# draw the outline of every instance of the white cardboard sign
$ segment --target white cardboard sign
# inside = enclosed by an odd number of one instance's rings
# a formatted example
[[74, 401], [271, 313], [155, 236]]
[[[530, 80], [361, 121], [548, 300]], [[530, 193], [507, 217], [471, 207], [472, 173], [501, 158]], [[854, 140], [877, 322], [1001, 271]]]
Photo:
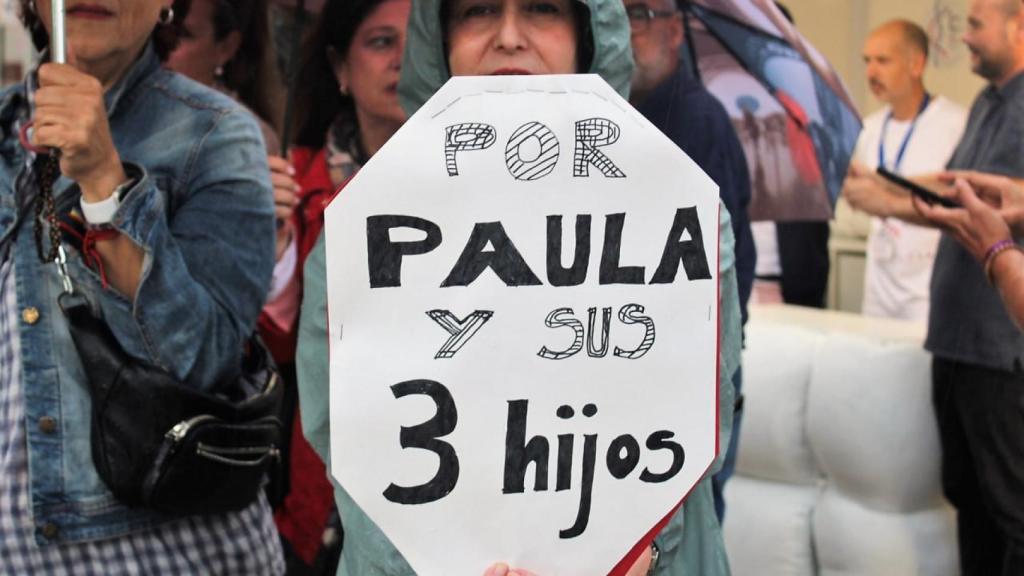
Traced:
[[717, 452], [718, 188], [696, 165], [597, 76], [454, 78], [441, 89], [391, 140], [339, 195], [326, 212], [333, 475], [391, 540], [420, 575], [478, 576], [494, 561], [505, 561], [545, 576], [607, 574], [700, 480]]

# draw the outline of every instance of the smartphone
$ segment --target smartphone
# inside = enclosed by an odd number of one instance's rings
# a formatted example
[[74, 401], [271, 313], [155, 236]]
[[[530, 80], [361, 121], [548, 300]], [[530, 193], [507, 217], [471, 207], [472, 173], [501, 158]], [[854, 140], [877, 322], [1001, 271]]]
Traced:
[[938, 204], [944, 207], [951, 208], [962, 208], [961, 204], [949, 198], [941, 196], [924, 187], [906, 179], [882, 167], [878, 167], [876, 171], [880, 176], [893, 183], [909, 191], [912, 195], [916, 196], [925, 202], [930, 205]]

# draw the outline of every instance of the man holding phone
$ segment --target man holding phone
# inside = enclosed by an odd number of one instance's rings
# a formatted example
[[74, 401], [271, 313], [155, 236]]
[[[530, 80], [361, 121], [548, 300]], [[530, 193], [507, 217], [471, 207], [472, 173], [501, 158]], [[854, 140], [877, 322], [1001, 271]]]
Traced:
[[[905, 20], [895, 20], [884, 24], [872, 32], [865, 43], [864, 54], [867, 81], [873, 94], [888, 106], [866, 118], [854, 154], [854, 161], [868, 169], [883, 168], [899, 175], [921, 175], [943, 170], [962, 134], [966, 120], [966, 110], [946, 98], [928, 93], [925, 88], [923, 78], [929, 52], [929, 39], [920, 26]], [[939, 241], [939, 232], [931, 227], [923, 227], [895, 218], [873, 217], [868, 242], [863, 311], [864, 315], [925, 321], [928, 316], [929, 289], [933, 264]]]
[[[942, 476], [945, 494], [958, 511], [961, 568], [964, 575], [1024, 575], [1024, 444], [1024, 335], [1010, 319], [997, 291], [987, 282], [982, 266], [949, 234], [943, 234], [935, 262], [931, 286], [931, 306], [926, 347], [933, 355], [933, 396], [943, 451]], [[1024, 158], [1018, 141], [1024, 132], [1024, 3], [1020, 0], [970, 0], [964, 41], [971, 53], [973, 71], [989, 82], [972, 106], [966, 130], [946, 168], [996, 173], [1018, 179], [1024, 177]], [[927, 224], [932, 222], [918, 213], [909, 194], [901, 194], [863, 166], [853, 166], [844, 192], [851, 205], [873, 214]], [[939, 178], [913, 178], [934, 190]]]

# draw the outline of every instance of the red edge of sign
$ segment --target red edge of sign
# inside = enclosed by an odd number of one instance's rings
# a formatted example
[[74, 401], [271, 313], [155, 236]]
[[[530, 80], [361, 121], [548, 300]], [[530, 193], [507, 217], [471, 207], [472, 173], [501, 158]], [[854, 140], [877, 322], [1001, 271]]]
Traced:
[[[702, 475], [700, 480], [693, 486], [673, 509], [646, 534], [619, 562], [609, 573], [609, 576], [624, 576], [640, 556], [651, 544], [656, 536], [668, 523], [699, 483], [705, 479], [714, 462], [713, 460]], [[721, 313], [717, 318], [717, 325], [715, 399], [714, 409], [715, 417], [715, 453], [717, 458], [720, 446], [719, 442], [720, 420], [719, 407], [720, 403], [721, 337]], [[721, 258], [719, 253], [719, 280], [716, 286], [716, 301], [720, 307], [721, 289]], [[718, 229], [718, 245], [720, 248], [721, 227], [719, 224]], [[721, 218], [721, 203], [718, 212], [719, 223]]]

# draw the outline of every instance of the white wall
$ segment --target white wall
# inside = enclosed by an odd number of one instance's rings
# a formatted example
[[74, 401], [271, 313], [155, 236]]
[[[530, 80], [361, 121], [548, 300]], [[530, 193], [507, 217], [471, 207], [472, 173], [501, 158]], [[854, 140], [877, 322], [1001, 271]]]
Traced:
[[27, 70], [32, 63], [34, 57], [34, 53], [28, 36], [17, 17], [17, 0], [0, 0], [0, 28], [2, 28], [3, 45], [0, 49], [0, 66], [5, 62], [21, 62], [23, 70]]
[[966, 24], [967, 0], [782, 0], [792, 12], [798, 28], [832, 63], [846, 82], [862, 113], [868, 114], [881, 107], [866, 88], [861, 52], [863, 41], [869, 31], [891, 19], [904, 18], [922, 25], [932, 38], [932, 57], [926, 76], [926, 86], [934, 93], [943, 95], [968, 106], [984, 85], [983, 81], [970, 72], [968, 53], [960, 39]]

